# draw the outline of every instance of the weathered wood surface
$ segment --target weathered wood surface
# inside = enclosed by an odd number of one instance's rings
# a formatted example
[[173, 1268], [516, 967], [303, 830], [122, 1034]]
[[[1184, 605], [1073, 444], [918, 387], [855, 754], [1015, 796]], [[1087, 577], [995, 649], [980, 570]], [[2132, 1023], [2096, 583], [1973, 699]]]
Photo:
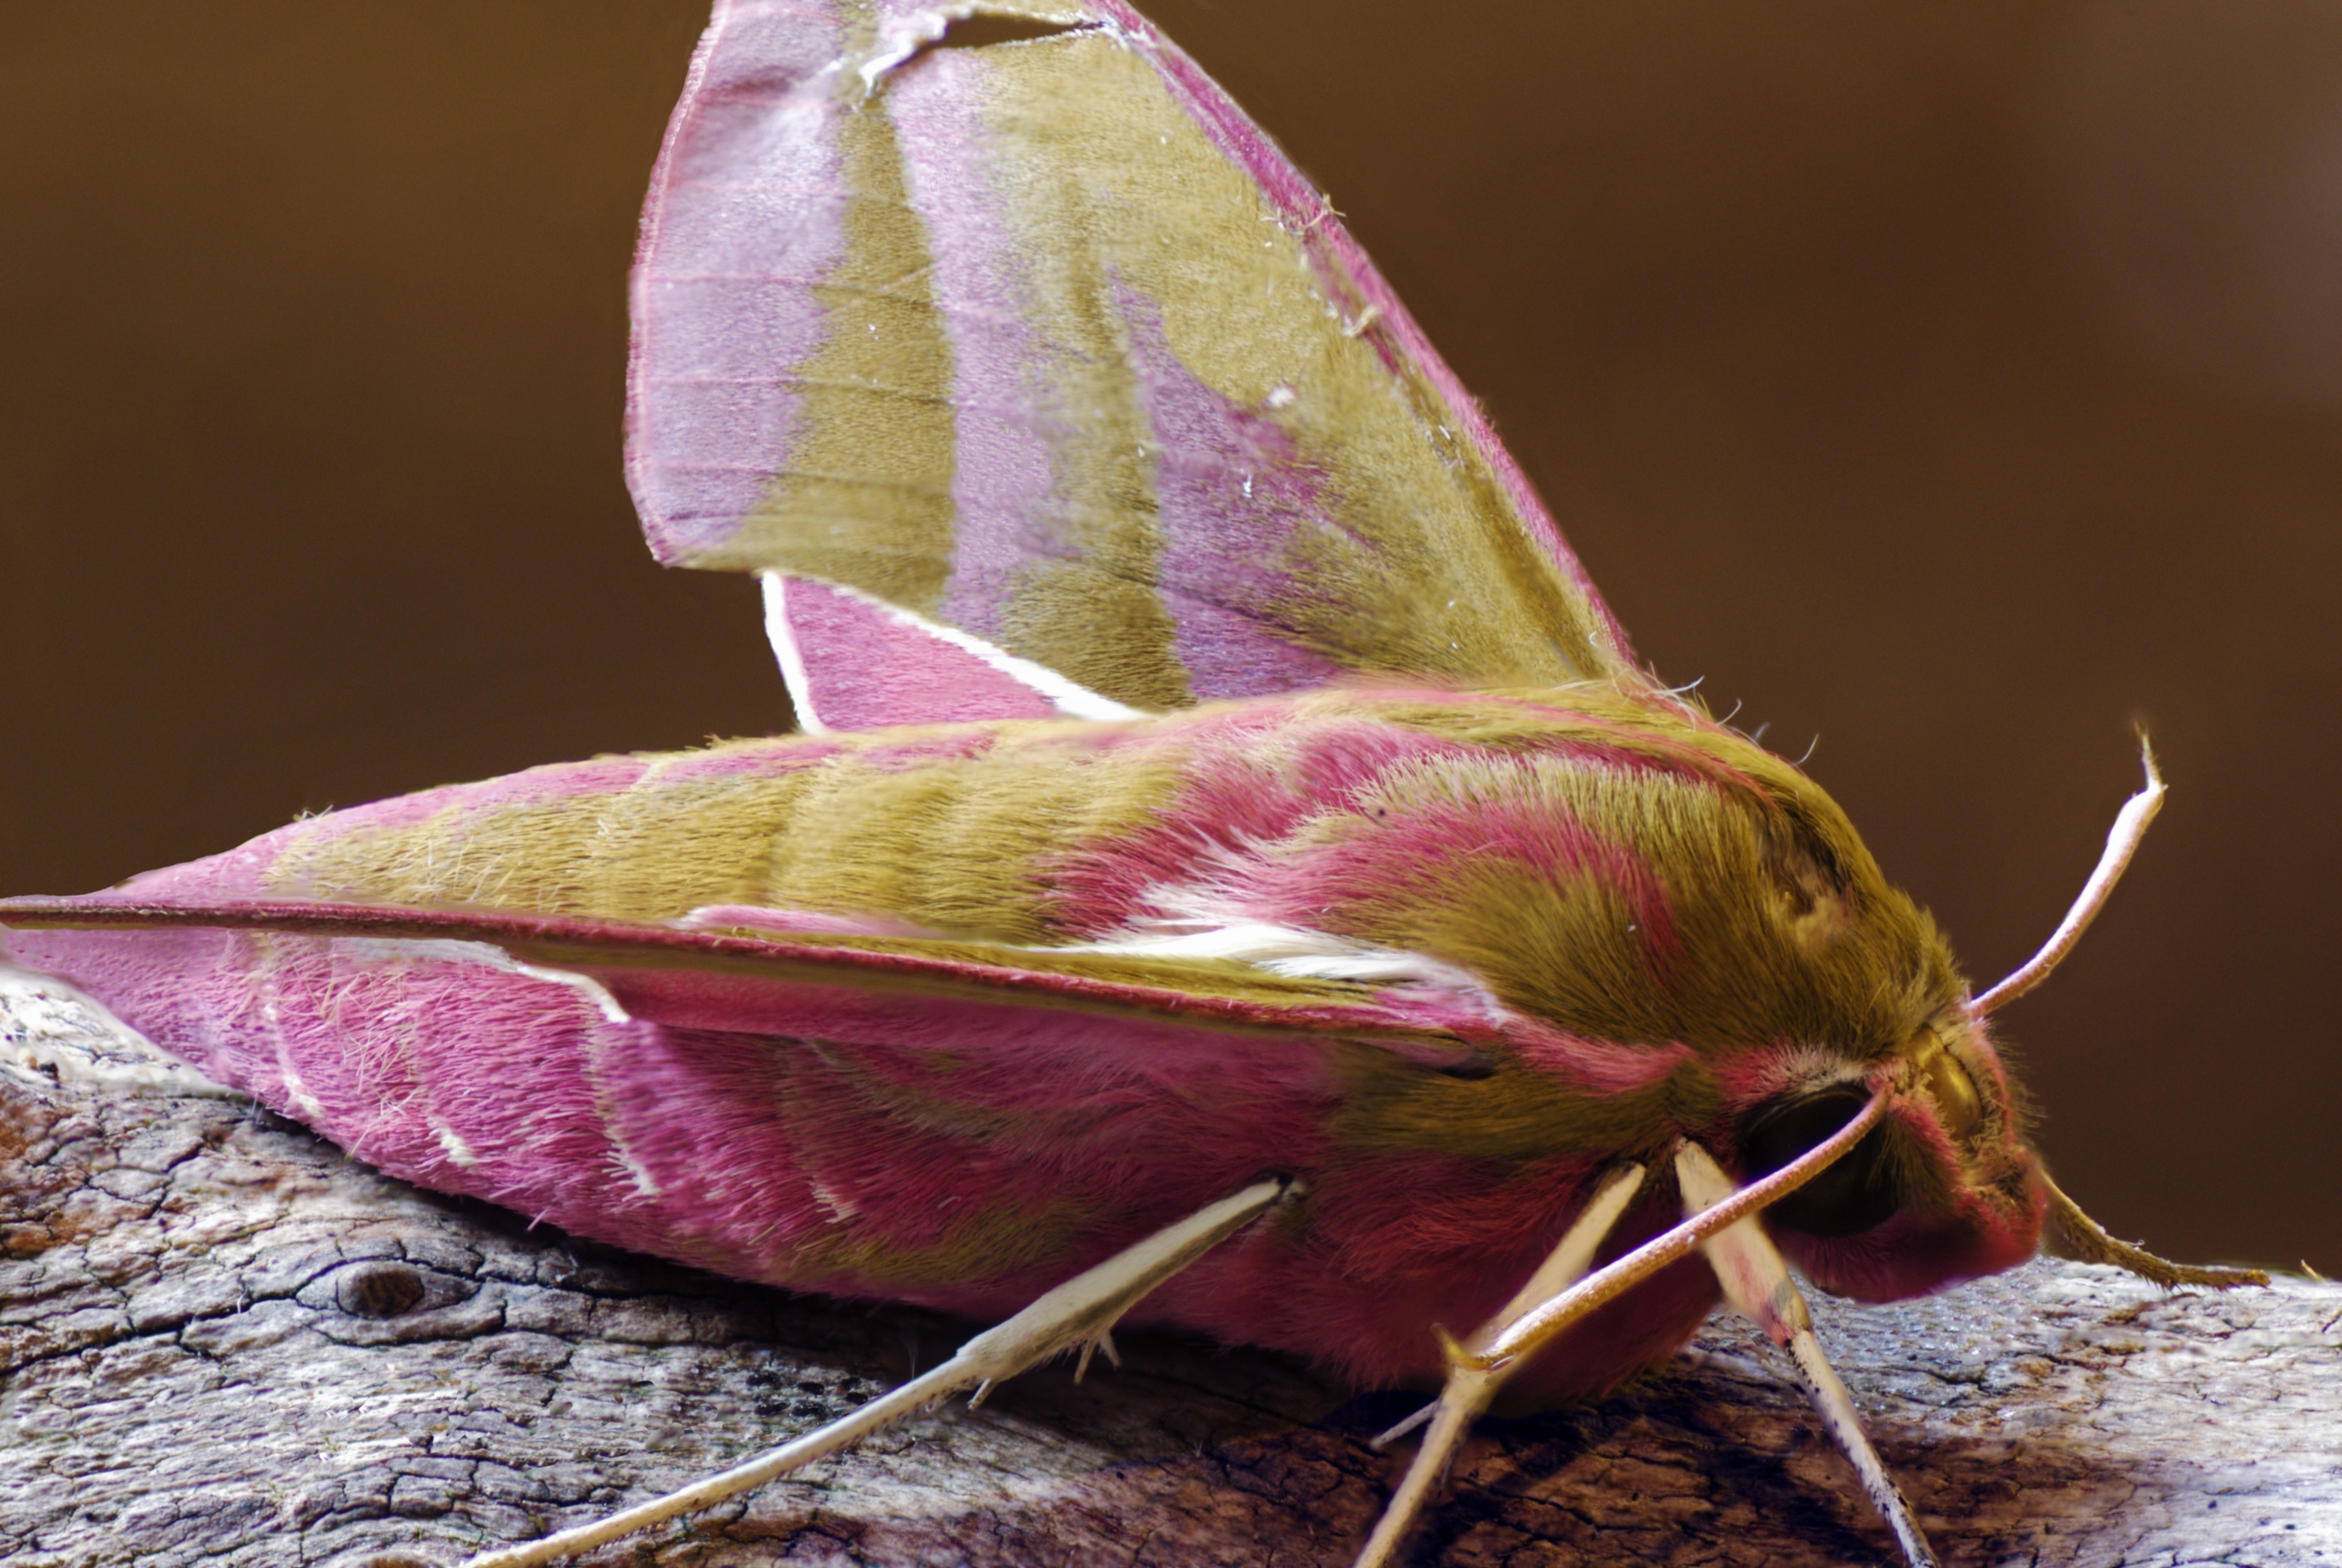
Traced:
[[[21, 1568], [93, 1564], [310, 1564], [411, 1568], [583, 1519], [734, 1462], [930, 1363], [969, 1327], [928, 1315], [790, 1298], [594, 1248], [387, 1181], [159, 1059], [58, 987], [0, 972], [0, 1560]], [[1949, 1564], [2342, 1563], [2342, 1288], [2291, 1279], [2268, 1291], [2166, 1296], [2106, 1270], [2045, 1263], [1925, 1303], [1862, 1311], [1820, 1303], [1822, 1333]], [[1375, 1454], [1366, 1439], [1415, 1402], [1402, 1395], [1348, 1396], [1285, 1360], [1133, 1334], [1123, 1370], [1028, 1375], [977, 1413], [947, 1411], [651, 1541], [597, 1553], [597, 1563], [1340, 1564], [1359, 1541], [1401, 1456]], [[1413, 1557], [1419, 1563], [1876, 1563], [1892, 1550], [1767, 1346], [1720, 1322], [1680, 1362], [1598, 1407], [1488, 1424]]]

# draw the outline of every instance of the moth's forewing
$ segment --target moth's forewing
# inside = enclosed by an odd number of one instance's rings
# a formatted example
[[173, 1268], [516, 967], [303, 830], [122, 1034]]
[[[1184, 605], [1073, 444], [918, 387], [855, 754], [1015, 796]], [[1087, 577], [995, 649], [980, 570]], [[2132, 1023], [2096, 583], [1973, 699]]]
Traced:
[[[986, 15], [1041, 14], [1059, 30], [1015, 43], [954, 48], [942, 8], [895, 0], [777, 7], [725, 0], [703, 41], [652, 185], [636, 274], [629, 472], [654, 549], [671, 564], [778, 573], [854, 590], [1055, 671], [1090, 692], [1144, 709], [1308, 687], [1348, 670], [1546, 683], [1585, 677], [1638, 680], [1620, 632], [1512, 459], [1338, 218], [1254, 124], [1144, 19], [1119, 3], [975, 7]], [[938, 717], [937, 689], [962, 680], [953, 717], [1015, 716], [1032, 709], [956, 660], [922, 660], [819, 593], [780, 628], [812, 710], [859, 725]], [[869, 661], [901, 658], [904, 678], [875, 691]]]

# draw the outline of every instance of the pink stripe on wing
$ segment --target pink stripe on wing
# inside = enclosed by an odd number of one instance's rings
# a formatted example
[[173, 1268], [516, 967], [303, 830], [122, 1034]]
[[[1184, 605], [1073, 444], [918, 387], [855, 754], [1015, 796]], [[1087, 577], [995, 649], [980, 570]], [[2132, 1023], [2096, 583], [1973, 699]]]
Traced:
[[943, 51], [929, 55], [893, 79], [886, 101], [901, 143], [911, 199], [925, 224], [935, 265], [931, 286], [953, 348], [956, 446], [952, 491], [958, 516], [953, 574], [943, 612], [953, 624], [991, 639], [1001, 638], [1000, 607], [1011, 599], [1011, 576], [1034, 555], [1055, 553], [1047, 534], [1053, 489], [1052, 459], [1033, 389], [1044, 383], [1048, 352], [1028, 322], [1032, 313], [1020, 287], [1024, 265], [994, 182], [1004, 171], [988, 154], [982, 95], [986, 63], [977, 52]]
[[836, 155], [829, 86], [844, 41], [833, 16], [737, 0], [721, 5], [697, 51], [653, 173], [631, 285], [634, 335], [628, 373], [627, 475], [654, 553], [665, 563], [687, 564], [725, 544], [786, 460], [800, 399], [777, 372], [801, 362], [825, 340], [824, 313], [803, 279], [826, 275], [843, 249], [843, 213], [848, 200]]
[[1282, 427], [1265, 414], [1240, 406], [1202, 382], [1172, 350], [1154, 304], [1123, 288], [1116, 290], [1144, 404], [1158, 444], [1156, 487], [1165, 544], [1159, 564], [1165, 596], [1176, 614], [1176, 650], [1198, 699], [1247, 697], [1308, 688], [1334, 679], [1342, 666], [1305, 645], [1293, 623], [1292, 607], [1307, 591], [1303, 571], [1287, 570], [1297, 538], [1327, 527], [1320, 484]]
[[833, 729], [854, 729], [987, 719], [1050, 717], [1058, 711], [1043, 693], [881, 606], [811, 580], [784, 578], [783, 601], [807, 687], [800, 718]]

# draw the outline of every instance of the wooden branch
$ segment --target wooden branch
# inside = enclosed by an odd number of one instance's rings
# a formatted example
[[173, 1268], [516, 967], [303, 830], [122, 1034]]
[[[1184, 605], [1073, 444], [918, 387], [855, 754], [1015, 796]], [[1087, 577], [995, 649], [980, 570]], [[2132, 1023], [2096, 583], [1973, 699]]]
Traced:
[[[415, 1192], [169, 1064], [61, 986], [0, 971], [0, 1558], [16, 1568], [203, 1564], [414, 1568], [580, 1520], [737, 1461], [934, 1362], [972, 1327], [930, 1314], [785, 1296], [574, 1241], [496, 1210]], [[2342, 1543], [2342, 1287], [2289, 1279], [2266, 1291], [2165, 1295], [2110, 1270], [2044, 1262], [1924, 1302], [1862, 1310], [1818, 1300], [1821, 1332], [1948, 1563], [2335, 1563]], [[1050, 1369], [1002, 1390], [980, 1413], [946, 1410], [695, 1522], [588, 1560], [621, 1563], [1343, 1564], [1356, 1549], [1404, 1456], [1367, 1442], [1419, 1402], [1402, 1394], [1349, 1395], [1290, 1360], [1161, 1336], [1128, 1335], [1123, 1370]], [[1768, 1345], [1719, 1321], [1679, 1361], [1599, 1405], [1486, 1425], [1413, 1552], [1417, 1563], [1878, 1563], [1892, 1549]]]

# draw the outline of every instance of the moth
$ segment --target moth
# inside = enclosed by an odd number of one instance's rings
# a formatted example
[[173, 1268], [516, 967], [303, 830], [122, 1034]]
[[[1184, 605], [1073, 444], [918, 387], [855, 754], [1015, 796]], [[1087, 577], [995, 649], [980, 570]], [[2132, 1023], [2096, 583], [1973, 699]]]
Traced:
[[1324, 199], [1196, 66], [1119, 0], [719, 0], [653, 177], [634, 280], [628, 471], [653, 552], [667, 564], [754, 573], [803, 734], [548, 768], [326, 815], [90, 897], [0, 905], [14, 958], [77, 983], [160, 1044], [393, 1175], [745, 1280], [1005, 1320], [947, 1362], [844, 1420], [680, 1495], [480, 1562], [547, 1562], [768, 1478], [940, 1399], [1149, 1321], [1302, 1354], [1361, 1383], [1436, 1388], [1415, 1457], [1360, 1562], [1390, 1562], [1471, 1419], [1497, 1398], [1588, 1398], [1670, 1353], [1725, 1303], [1783, 1342], [1909, 1560], [1933, 1559], [1813, 1338], [1789, 1266], [1838, 1294], [1891, 1300], [2015, 1264], [2043, 1239], [2167, 1283], [2243, 1283], [2242, 1272], [2180, 1269], [2110, 1240], [2057, 1189], [2028, 1146], [1987, 1016], [2045, 976], [2103, 901], [2161, 797], [2154, 774], [2043, 955], [1982, 995], [1814, 783], [1646, 671], [1517, 465]]

